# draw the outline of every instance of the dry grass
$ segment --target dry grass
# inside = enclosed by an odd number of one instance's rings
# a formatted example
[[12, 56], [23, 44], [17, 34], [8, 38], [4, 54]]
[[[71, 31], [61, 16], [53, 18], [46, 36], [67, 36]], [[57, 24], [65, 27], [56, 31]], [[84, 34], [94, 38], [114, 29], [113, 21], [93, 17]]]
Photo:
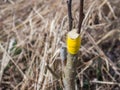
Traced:
[[[65, 43], [66, 35], [68, 28], [67, 8], [65, 0], [4, 0], [0, 2], [0, 83], [0, 89], [3, 90], [62, 90], [61, 88], [63, 87], [61, 79], [56, 79], [48, 69], [46, 65], [48, 64], [52, 70], [56, 73], [61, 77], [62, 67], [59, 55], [60, 48], [62, 43]], [[80, 50], [77, 73], [77, 79], [79, 86], [83, 88], [83, 90], [120, 90], [120, 23], [120, 5], [119, 7], [120, 1], [118, 0], [85, 0], [85, 9], [84, 7], [85, 17], [83, 22], [82, 33], [82, 45]], [[78, 22], [78, 7], [79, 5], [77, 0], [73, 0], [73, 6], [74, 28], [77, 28]]]

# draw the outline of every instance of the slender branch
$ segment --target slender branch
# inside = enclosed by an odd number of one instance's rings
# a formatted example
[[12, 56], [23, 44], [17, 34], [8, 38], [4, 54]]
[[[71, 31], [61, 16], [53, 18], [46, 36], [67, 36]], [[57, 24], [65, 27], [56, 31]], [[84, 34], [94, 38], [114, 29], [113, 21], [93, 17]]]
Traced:
[[57, 79], [59, 79], [59, 76], [50, 68], [48, 64], [46, 64], [47, 69], [48, 69], [53, 76]]
[[71, 12], [72, 8], [71, 10], [72, 0], [67, 0], [68, 12], [69, 24], [69, 31], [73, 30], [72, 29], [72, 22], [73, 24], [72, 20], [73, 22], [72, 14], [72, 10]]
[[80, 5], [79, 14], [79, 18], [78, 31], [77, 31], [79, 35], [81, 31], [82, 22], [84, 18], [83, 8], [84, 4], [84, 0], [80, 0]]

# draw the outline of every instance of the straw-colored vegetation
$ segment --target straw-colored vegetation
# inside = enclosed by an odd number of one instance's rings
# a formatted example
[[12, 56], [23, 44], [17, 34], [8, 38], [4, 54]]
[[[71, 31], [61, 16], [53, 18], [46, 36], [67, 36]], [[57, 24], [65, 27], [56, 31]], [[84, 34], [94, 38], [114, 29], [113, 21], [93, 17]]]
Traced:
[[[66, 38], [66, 34], [68, 31], [68, 24], [67, 9], [66, 0], [0, 0], [0, 90], [62, 90], [63, 87], [62, 76], [63, 69], [59, 53], [60, 53], [60, 49], [61, 45], [65, 43]], [[79, 89], [81, 88], [84, 90], [120, 90], [120, 18], [120, 0], [85, 0], [85, 4], [84, 9], [85, 17], [83, 21], [82, 32], [82, 43], [78, 57], [79, 58], [76, 69], [77, 73], [76, 80], [77, 81], [76, 85]], [[73, 27], [77, 28], [78, 24], [79, 8], [79, 0], [73, 0], [72, 10], [73, 14]]]

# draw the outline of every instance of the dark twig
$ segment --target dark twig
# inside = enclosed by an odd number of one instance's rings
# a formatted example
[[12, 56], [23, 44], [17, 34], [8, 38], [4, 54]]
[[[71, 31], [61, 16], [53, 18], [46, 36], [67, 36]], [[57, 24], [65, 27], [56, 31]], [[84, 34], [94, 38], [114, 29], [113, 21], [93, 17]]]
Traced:
[[68, 11], [69, 23], [69, 31], [73, 30], [72, 29], [72, 21], [73, 21], [71, 8], [72, 2], [72, 0], [67, 0]]
[[84, 4], [84, 0], [80, 0], [80, 5], [79, 14], [79, 18], [78, 31], [77, 31], [79, 35], [81, 31], [82, 22], [84, 18], [83, 8]]
[[57, 79], [59, 79], [59, 76], [50, 68], [48, 64], [46, 64], [47, 69], [48, 69], [53, 76]]

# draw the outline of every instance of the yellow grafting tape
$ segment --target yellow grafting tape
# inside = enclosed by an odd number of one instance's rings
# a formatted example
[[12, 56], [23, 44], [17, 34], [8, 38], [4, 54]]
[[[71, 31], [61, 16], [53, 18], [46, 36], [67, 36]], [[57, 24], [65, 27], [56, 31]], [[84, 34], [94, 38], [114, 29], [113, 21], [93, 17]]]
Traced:
[[70, 54], [77, 54], [77, 53], [79, 50], [81, 43], [81, 38], [79, 34], [77, 34], [76, 30], [73, 30], [69, 32], [67, 36], [67, 49]]

